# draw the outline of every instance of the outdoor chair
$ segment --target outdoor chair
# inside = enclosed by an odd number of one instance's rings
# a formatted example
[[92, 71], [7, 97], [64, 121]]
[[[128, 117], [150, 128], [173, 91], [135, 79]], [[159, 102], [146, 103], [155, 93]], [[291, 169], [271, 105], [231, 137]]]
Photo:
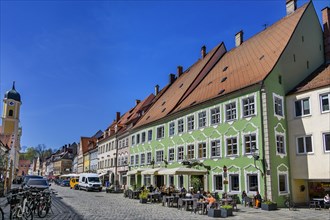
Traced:
[[196, 214], [197, 211], [198, 213], [201, 209], [201, 204], [197, 202], [199, 201], [196, 199], [194, 199], [192, 205], [191, 213], [192, 212], [194, 212]]
[[179, 198], [178, 201], [178, 208], [180, 211], [183, 207], [183, 203], [182, 198]]
[[326, 203], [325, 201], [324, 205], [324, 209], [329, 208], [330, 210], [330, 203]]
[[171, 206], [174, 207], [178, 207], [178, 203], [179, 197], [174, 197], [172, 201], [171, 202]]
[[166, 202], [166, 196], [164, 194], [162, 197], [162, 206], [165, 206]]
[[128, 190], [128, 197], [129, 199], [133, 199], [133, 191], [132, 190]]

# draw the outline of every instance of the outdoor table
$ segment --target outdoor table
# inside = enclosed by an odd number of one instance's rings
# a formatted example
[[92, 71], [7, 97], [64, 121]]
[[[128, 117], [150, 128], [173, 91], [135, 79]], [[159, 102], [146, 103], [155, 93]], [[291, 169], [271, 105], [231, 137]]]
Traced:
[[227, 202], [227, 204], [231, 204], [233, 200], [232, 198], [228, 198], [226, 199], [221, 199], [222, 205], [225, 205]]
[[167, 196], [165, 197], [167, 205], [169, 208], [170, 206], [170, 205], [174, 198], [174, 196]]
[[183, 198], [182, 200], [184, 204], [183, 204], [185, 207], [186, 212], [188, 209], [189, 202], [190, 203], [192, 203], [194, 199], [192, 198]]
[[321, 203], [323, 200], [323, 198], [314, 198], [312, 199], [314, 200], [310, 201], [309, 208], [315, 207], [313, 208], [317, 209], [321, 209]]
[[152, 192], [148, 194], [148, 199], [152, 202], [156, 202], [156, 200], [159, 200], [159, 196], [162, 195], [158, 192]]

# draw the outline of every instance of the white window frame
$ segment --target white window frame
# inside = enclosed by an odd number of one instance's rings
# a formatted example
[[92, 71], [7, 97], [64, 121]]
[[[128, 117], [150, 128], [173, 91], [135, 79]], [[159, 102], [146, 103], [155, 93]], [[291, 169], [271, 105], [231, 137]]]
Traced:
[[193, 115], [188, 115], [186, 120], [187, 122], [187, 129], [188, 133], [189, 131], [193, 131], [195, 128], [195, 116]]
[[[223, 175], [219, 174], [214, 174], [213, 173], [212, 178], [213, 191], [218, 192], [223, 192], [224, 190], [224, 185], [223, 183], [224, 179]], [[219, 189], [215, 189], [217, 188], [216, 184], [217, 186], [216, 181], [216, 177], [221, 177], [220, 185]]]
[[[210, 109], [210, 125], [213, 126], [217, 125], [221, 123], [221, 110], [220, 106], [216, 106]], [[218, 110], [218, 112], [212, 113], [213, 110]]]
[[169, 131], [169, 135], [170, 137], [175, 135], [175, 121], [171, 121], [173, 122], [170, 122], [168, 126], [169, 128], [168, 127]]
[[[288, 173], [286, 172], [278, 172], [278, 194], [281, 195], [285, 195], [289, 193], [289, 187], [288, 183], [289, 185]], [[285, 191], [280, 191], [280, 176], [284, 176], [285, 177], [284, 181], [285, 179]]]
[[[320, 94], [319, 99], [320, 97], [320, 107], [321, 113], [326, 113], [330, 112], [330, 93], [323, 93], [325, 94]], [[323, 100], [322, 98], [323, 96], [327, 96], [328, 104], [328, 108], [329, 108], [328, 110], [324, 110], [322, 100]]]
[[[195, 157], [195, 152], [196, 154], [195, 148], [195, 144], [187, 144], [187, 159], [189, 160], [193, 160]], [[193, 146], [191, 147], [194, 147], [190, 149], [189, 147]], [[193, 152], [191, 155], [191, 150]]]
[[[207, 111], [205, 110], [198, 112], [198, 128], [203, 128], [207, 126]], [[205, 124], [201, 126], [201, 122], [205, 123]], [[204, 115], [202, 115], [204, 117], [201, 117], [201, 113], [202, 114], [206, 114]]]
[[[158, 150], [156, 151], [155, 152], [155, 163], [159, 163], [163, 162], [164, 158], [164, 150]], [[157, 155], [159, 154], [157, 153], [161, 153], [161, 155]], [[162, 157], [160, 158], [158, 158], [158, 156]]]
[[[284, 118], [284, 100], [283, 96], [278, 95], [274, 93], [273, 94], [273, 99], [274, 115], [276, 118], [277, 116], [279, 120], [283, 118]], [[277, 103], [277, 101], [278, 100], [282, 103]], [[280, 113], [276, 111], [280, 111], [281, 114], [278, 114]]]
[[[240, 192], [241, 190], [240, 183], [240, 179], [241, 179], [239, 174], [233, 173], [229, 173], [228, 176], [228, 191], [231, 192]], [[238, 178], [238, 187], [239, 189], [237, 190], [233, 190], [232, 187], [232, 178], [233, 176], [237, 176]]]
[[135, 144], [135, 135], [132, 135], [131, 138], [132, 146], [136, 145]]
[[[253, 151], [253, 147], [251, 144], [250, 148], [250, 152], [247, 152], [246, 149], [246, 142], [245, 137], [249, 137], [254, 136], [255, 138], [254, 144], [255, 142], [254, 150], [258, 149], [258, 134], [255, 132], [250, 132], [252, 133], [247, 133], [243, 134], [243, 141], [242, 139], [243, 145], [242, 144], [244, 155], [252, 155]], [[251, 141], [250, 138], [249, 141]]]
[[325, 136], [328, 135], [330, 135], [330, 132], [326, 132], [322, 133], [323, 147], [325, 153], [330, 153], [330, 147], [329, 145], [329, 150], [326, 149], [326, 140]]
[[[276, 155], [280, 155], [284, 156], [282, 155], [286, 156], [287, 155], [286, 142], [286, 137], [284, 133], [279, 132], [275, 132], [275, 141], [276, 151]], [[279, 136], [283, 137], [283, 147], [284, 153], [280, 153], [278, 150], [278, 141], [277, 137]]]
[[[298, 155], [300, 155], [313, 154], [314, 152], [313, 140], [313, 136], [311, 135], [303, 135], [301, 136], [297, 136], [296, 139], [296, 151]], [[312, 151], [311, 152], [307, 152], [306, 145], [306, 138], [309, 137], [311, 138]], [[304, 150], [304, 152], [300, 153], [299, 151], [298, 140], [299, 138], [303, 138]]]
[[[225, 137], [225, 141], [224, 145], [225, 147], [226, 157], [235, 157], [239, 156], [239, 140], [238, 136], [227, 136], [229, 137]], [[229, 155], [228, 152], [227, 140], [230, 139], [234, 139], [232, 138], [236, 138], [236, 146], [237, 154], [233, 154]]]
[[[177, 161], [181, 161], [185, 159], [184, 157], [185, 155], [185, 148], [182, 144], [181, 146], [178, 146], [177, 149]], [[182, 159], [179, 159], [179, 158], [181, 151], [180, 153], [179, 148], [182, 148]]]
[[[210, 140], [210, 151], [209, 155], [210, 153], [210, 158], [221, 158], [222, 154], [221, 147], [221, 139], [213, 139], [215, 140]], [[218, 149], [216, 148], [219, 148], [219, 154], [221, 155], [217, 156], [213, 156], [212, 153], [212, 147], [213, 149], [212, 144], [214, 142], [218, 143], [219, 144], [214, 146], [214, 148]]]
[[[185, 119], [182, 118], [178, 119], [177, 128], [178, 126], [177, 133], [180, 134], [184, 133], [185, 130], [184, 129], [185, 125], [184, 127], [184, 120]], [[182, 127], [182, 132], [180, 129], [181, 125]], [[182, 120], [182, 124], [180, 123]]]
[[[147, 133], [147, 138], [148, 142], [151, 141], [152, 141], [152, 136], [153, 130], [151, 129], [149, 129]], [[150, 134], [151, 132], [151, 136]]]
[[[297, 118], [309, 116], [312, 114], [311, 111], [311, 106], [310, 97], [306, 97], [304, 98], [299, 99], [295, 101], [294, 102], [294, 116]], [[305, 111], [304, 106], [304, 101], [306, 100], [308, 101], [309, 113], [305, 114], [304, 111]], [[297, 115], [297, 112], [296, 103], [299, 103], [301, 108], [301, 115]]]
[[146, 152], [146, 163], [147, 165], [151, 164], [152, 158], [152, 152], [150, 151], [148, 152]]
[[140, 165], [145, 165], [146, 163], [146, 154], [145, 153], [141, 153], [140, 156]]
[[[237, 101], [231, 101], [224, 105], [225, 119], [226, 122], [230, 122], [236, 120], [237, 120], [238, 110], [237, 105]], [[231, 116], [233, 111], [235, 111], [235, 117], [230, 119], [228, 119], [228, 114], [229, 116], [228, 112], [232, 113], [230, 114]], [[236, 108], [231, 108], [227, 110], [227, 106], [233, 107], [232, 106], [234, 103], [235, 107]]]
[[146, 141], [146, 132], [144, 131], [142, 132], [141, 133], [141, 143], [145, 143]]
[[[165, 129], [164, 125], [160, 125], [162, 126], [158, 126], [156, 129], [156, 136], [157, 140], [162, 139], [165, 137]], [[161, 136], [159, 136], [159, 129], [162, 129]]]
[[[255, 194], [256, 192], [260, 190], [260, 186], [259, 175], [258, 173], [247, 173], [246, 176], [246, 192], [251, 194]], [[257, 180], [257, 189], [255, 191], [251, 190], [250, 189], [250, 181], [249, 183], [250, 179], [248, 178], [251, 176], [256, 176]]]
[[[130, 155], [130, 164], [131, 166], [135, 165], [135, 155], [133, 154], [134, 155]], [[132, 159], [133, 157], [133, 161]]]
[[137, 154], [135, 156], [135, 165], [139, 165], [140, 159], [139, 161], [140, 157], [140, 156], [141, 155]]
[[[170, 147], [168, 150], [168, 162], [172, 162], [175, 161], [175, 147]], [[171, 156], [170, 150], [173, 150], [173, 158], [171, 161], [170, 156], [170, 154]]]
[[[197, 143], [197, 158], [199, 159], [203, 159], [207, 157], [207, 143], [205, 142], [201, 142]], [[199, 148], [200, 144], [204, 144], [206, 146], [202, 148], [202, 153], [203, 155], [204, 149], [205, 151], [205, 156], [202, 155], [202, 157], [200, 157], [200, 150], [199, 152], [200, 149]]]
[[[254, 116], [257, 115], [256, 99], [256, 95], [254, 93], [253, 95], [249, 95], [243, 98], [241, 98], [241, 114], [242, 118], [249, 118]], [[247, 111], [249, 112], [249, 114], [245, 115], [244, 104], [245, 100], [251, 99], [252, 97], [253, 99], [253, 104], [250, 103], [250, 102], [246, 104], [249, 108]], [[252, 111], [253, 109], [253, 113], [250, 113]], [[250, 107], [253, 106], [253, 108]]]

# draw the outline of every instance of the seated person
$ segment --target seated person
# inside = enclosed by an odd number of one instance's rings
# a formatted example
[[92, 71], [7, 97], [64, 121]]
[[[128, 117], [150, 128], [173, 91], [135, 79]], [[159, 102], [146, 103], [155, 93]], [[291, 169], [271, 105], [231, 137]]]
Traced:
[[203, 195], [199, 192], [201, 191], [197, 191], [197, 193], [193, 195], [193, 198], [197, 198], [198, 200], [203, 199]]
[[205, 199], [208, 204], [207, 207], [207, 209], [210, 209], [212, 206], [213, 208], [216, 201], [214, 197], [213, 198], [211, 194], [208, 194], [206, 199]]
[[243, 203], [245, 207], [246, 205], [246, 201], [247, 203], [246, 199], [247, 195], [245, 189], [242, 193], [242, 205]]
[[187, 197], [191, 198], [192, 196], [191, 190], [190, 192], [189, 190], [186, 194], [186, 198]]
[[330, 198], [329, 194], [326, 194], [324, 198], [324, 203], [326, 204], [330, 204]]
[[257, 190], [255, 197], [254, 195], [255, 207], [255, 208], [259, 208], [261, 206], [261, 202], [262, 200], [261, 196]]

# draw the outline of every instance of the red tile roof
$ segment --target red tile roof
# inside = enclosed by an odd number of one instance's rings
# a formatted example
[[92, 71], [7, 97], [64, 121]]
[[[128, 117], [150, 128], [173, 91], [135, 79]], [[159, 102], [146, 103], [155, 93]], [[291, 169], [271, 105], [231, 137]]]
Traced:
[[198, 85], [199, 81], [201, 81], [212, 67], [220, 58], [224, 54], [226, 49], [223, 44], [219, 44], [219, 45], [209, 52], [204, 58], [199, 60], [189, 68], [179, 77], [170, 85], [168, 85], [166, 90], [163, 93], [148, 111], [134, 127], [138, 127], [151, 122], [158, 120], [167, 115], [176, 107], [180, 100], [188, 94]]
[[298, 93], [307, 91], [319, 88], [326, 86], [330, 86], [330, 64], [319, 67], [314, 73], [313, 73], [301, 82], [298, 86], [288, 93], [289, 94]]
[[11, 147], [11, 143], [12, 139], [10, 134], [0, 134], [0, 143], [1, 141], [0, 145], [1, 144], [9, 150]]
[[174, 111], [175, 112], [187, 108], [193, 104], [195, 105], [209, 100], [238, 90], [258, 83], [265, 79], [272, 70], [276, 64], [294, 32], [295, 29], [308, 5], [307, 3], [290, 15], [285, 17], [271, 26], [244, 42], [239, 46], [233, 49], [224, 55], [216, 65], [198, 86], [195, 90], [190, 93], [179, 105]]

